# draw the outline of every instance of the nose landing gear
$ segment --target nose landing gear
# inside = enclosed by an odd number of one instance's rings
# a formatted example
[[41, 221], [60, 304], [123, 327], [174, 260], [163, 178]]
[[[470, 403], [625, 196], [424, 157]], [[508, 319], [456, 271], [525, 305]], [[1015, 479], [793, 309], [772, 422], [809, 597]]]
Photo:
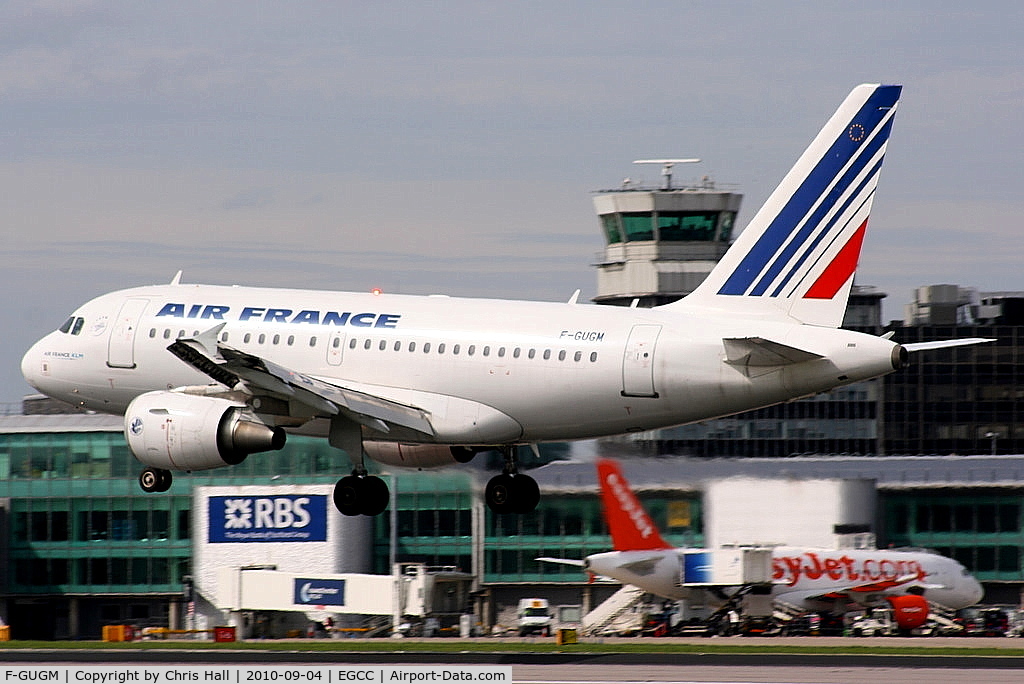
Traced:
[[148, 493], [159, 493], [168, 491], [172, 483], [172, 473], [167, 470], [150, 467], [146, 467], [139, 475], [139, 483], [141, 488]]

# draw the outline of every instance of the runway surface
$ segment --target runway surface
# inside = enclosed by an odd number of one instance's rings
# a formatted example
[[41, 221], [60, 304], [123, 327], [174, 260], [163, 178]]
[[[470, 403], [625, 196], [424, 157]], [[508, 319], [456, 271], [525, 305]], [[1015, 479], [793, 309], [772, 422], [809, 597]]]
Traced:
[[[687, 682], [829, 684], [883, 684], [887, 682], [915, 684], [941, 684], [945, 682], [995, 684], [1024, 682], [1024, 658], [1011, 651], [1024, 649], [1024, 641], [1016, 639], [917, 638], [881, 638], [871, 639], [794, 637], [790, 638], [669, 639], [607, 640], [603, 643], [663, 644], [673, 642], [703, 645], [853, 647], [854, 653], [830, 654], [775, 653], [573, 653], [571, 644], [557, 653], [480, 651], [445, 653], [401, 650], [405, 640], [395, 640], [393, 650], [378, 652], [309, 651], [302, 648], [309, 640], [296, 640], [291, 650], [120, 650], [0, 650], [0, 670], [16, 664], [27, 666], [79, 664], [85, 667], [169, 665], [185, 668], [212, 664], [270, 668], [304, 666], [334, 671], [375, 664], [397, 666], [450, 665], [497, 665], [510, 667], [515, 684], [681, 684]], [[939, 648], [994, 649], [994, 655], [945, 655], [926, 651]], [[925, 649], [925, 654], [896, 655], [862, 650], [908, 646]]]

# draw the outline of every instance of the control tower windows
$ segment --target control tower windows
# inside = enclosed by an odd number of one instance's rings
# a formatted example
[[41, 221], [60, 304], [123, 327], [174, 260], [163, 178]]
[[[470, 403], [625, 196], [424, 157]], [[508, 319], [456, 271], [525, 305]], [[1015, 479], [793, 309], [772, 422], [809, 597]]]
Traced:
[[647, 212], [625, 212], [600, 215], [602, 226], [608, 245], [626, 242], [650, 241], [671, 242], [729, 242], [735, 218], [735, 211], [669, 211]]
[[650, 241], [654, 239], [654, 226], [652, 212], [625, 212], [620, 214], [623, 229], [626, 241]]
[[677, 242], [688, 241], [707, 242], [715, 240], [718, 226], [718, 218], [719, 212], [661, 212], [657, 217], [659, 236], [660, 241]]
[[623, 242], [622, 234], [619, 226], [617, 214], [606, 214], [600, 216], [603, 230], [608, 244], [617, 244]]

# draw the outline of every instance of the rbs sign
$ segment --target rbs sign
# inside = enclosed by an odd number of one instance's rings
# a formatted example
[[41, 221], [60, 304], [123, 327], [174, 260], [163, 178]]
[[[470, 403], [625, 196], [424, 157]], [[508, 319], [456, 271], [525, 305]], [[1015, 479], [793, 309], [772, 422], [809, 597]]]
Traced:
[[279, 495], [275, 496], [214, 496], [209, 498], [209, 543], [238, 542], [301, 542], [326, 541], [327, 499], [326, 495]]

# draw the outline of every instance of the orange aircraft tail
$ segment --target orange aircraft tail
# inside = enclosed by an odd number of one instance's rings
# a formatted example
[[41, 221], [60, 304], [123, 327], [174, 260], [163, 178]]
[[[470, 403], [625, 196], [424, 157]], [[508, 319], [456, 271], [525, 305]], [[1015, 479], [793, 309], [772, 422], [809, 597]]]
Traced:
[[674, 547], [663, 539], [650, 517], [631, 489], [617, 462], [610, 459], [598, 459], [597, 469], [605, 518], [612, 538], [614, 551], [644, 550], [661, 550]]

